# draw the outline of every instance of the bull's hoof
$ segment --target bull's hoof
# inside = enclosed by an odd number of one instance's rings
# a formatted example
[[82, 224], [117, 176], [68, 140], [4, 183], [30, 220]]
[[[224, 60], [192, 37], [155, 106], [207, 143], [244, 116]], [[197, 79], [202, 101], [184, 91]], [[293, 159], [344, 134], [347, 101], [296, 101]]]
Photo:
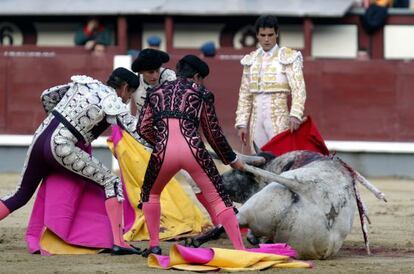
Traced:
[[162, 254], [162, 250], [159, 246], [155, 246], [153, 247], [147, 248], [142, 251], [142, 256], [146, 258], [151, 254], [161, 255]]

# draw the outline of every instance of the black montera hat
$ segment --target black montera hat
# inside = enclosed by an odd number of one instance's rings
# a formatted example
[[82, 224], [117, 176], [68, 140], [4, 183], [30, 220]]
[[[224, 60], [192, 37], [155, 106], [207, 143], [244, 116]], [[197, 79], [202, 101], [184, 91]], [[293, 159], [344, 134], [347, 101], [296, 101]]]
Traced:
[[181, 61], [186, 63], [192, 67], [194, 69], [204, 78], [209, 74], [209, 68], [207, 64], [195, 55], [185, 55], [181, 60]]
[[126, 82], [131, 88], [133, 88], [137, 89], [139, 86], [140, 80], [139, 82], [139, 77], [134, 73], [127, 69], [122, 67], [119, 67], [112, 71], [112, 76], [115, 76], [120, 78]]
[[135, 72], [150, 70], [154, 70], [160, 68], [163, 63], [167, 63], [170, 59], [168, 54], [162, 51], [148, 48], [143, 50], [139, 53], [137, 57], [134, 61], [131, 67], [131, 69]]

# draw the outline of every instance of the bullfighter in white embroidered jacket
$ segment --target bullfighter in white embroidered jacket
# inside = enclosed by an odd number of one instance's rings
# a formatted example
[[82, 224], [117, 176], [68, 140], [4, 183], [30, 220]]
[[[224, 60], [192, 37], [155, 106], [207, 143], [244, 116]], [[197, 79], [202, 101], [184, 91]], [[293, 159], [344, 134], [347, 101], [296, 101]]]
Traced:
[[[235, 125], [242, 143], [247, 144], [247, 127], [249, 131], [251, 145], [254, 141], [260, 148], [276, 135], [288, 129], [292, 131], [296, 130], [299, 126], [303, 118], [304, 108], [306, 97], [305, 83], [302, 70], [303, 62], [301, 53], [292, 49], [278, 46], [277, 39], [279, 26], [276, 17], [272, 16], [260, 16], [256, 22], [256, 32], [260, 48], [245, 56], [241, 61], [243, 67], [243, 71], [236, 115], [236, 121]], [[291, 96], [291, 109], [288, 108], [288, 97]]]

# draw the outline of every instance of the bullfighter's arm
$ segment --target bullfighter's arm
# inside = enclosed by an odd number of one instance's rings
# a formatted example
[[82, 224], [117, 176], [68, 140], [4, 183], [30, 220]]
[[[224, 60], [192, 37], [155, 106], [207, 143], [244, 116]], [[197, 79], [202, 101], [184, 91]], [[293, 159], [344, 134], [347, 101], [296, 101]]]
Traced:
[[64, 84], [66, 85], [61, 85], [50, 88], [42, 92], [42, 93], [40, 98], [45, 112], [49, 113], [61, 100], [66, 93], [71, 87], [73, 85], [69, 84]]
[[122, 102], [121, 98], [114, 94], [112, 94], [102, 99], [102, 106], [103, 110], [107, 116], [106, 117], [107, 122], [111, 124], [116, 124], [126, 131], [135, 139], [143, 145], [147, 145], [146, 143], [137, 132], [137, 118], [131, 114], [128, 106]]
[[243, 73], [241, 81], [241, 85], [239, 90], [238, 105], [237, 103], [236, 117], [235, 126], [236, 128], [241, 127], [247, 127], [251, 113], [252, 106], [253, 102], [253, 96], [251, 92], [249, 92], [249, 76], [250, 66], [245, 65], [243, 69]]
[[286, 64], [286, 74], [290, 88], [291, 88], [292, 100], [290, 115], [299, 119], [302, 120], [303, 116], [306, 98], [306, 91], [304, 78], [303, 73], [303, 59], [301, 53], [297, 51], [285, 48], [281, 53], [281, 57], [279, 58], [286, 60], [284, 63]]
[[230, 164], [236, 161], [237, 157], [225, 137], [220, 126], [216, 113], [214, 105], [214, 96], [210, 91], [205, 90], [205, 92], [201, 114], [201, 125], [205, 136], [207, 140], [219, 157], [221, 161], [225, 164]]
[[142, 108], [140, 113], [138, 122], [137, 127], [138, 134], [147, 142], [154, 147], [156, 142], [155, 140], [156, 132], [153, 125], [153, 112], [150, 105], [149, 100], [149, 96], [147, 95], [144, 105]]

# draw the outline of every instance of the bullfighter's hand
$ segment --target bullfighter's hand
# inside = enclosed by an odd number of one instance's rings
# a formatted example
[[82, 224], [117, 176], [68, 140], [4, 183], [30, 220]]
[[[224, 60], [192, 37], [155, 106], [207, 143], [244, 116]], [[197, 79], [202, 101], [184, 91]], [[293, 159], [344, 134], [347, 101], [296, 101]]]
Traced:
[[290, 116], [289, 126], [291, 134], [294, 130], [295, 132], [299, 127], [301, 123], [301, 121], [297, 118], [293, 116]]
[[242, 144], [247, 145], [247, 128], [243, 127], [239, 127], [241, 128], [238, 128], [238, 135]]
[[229, 165], [234, 169], [238, 169], [237, 170], [243, 171], [245, 167], [244, 168], [245, 163], [239, 159], [237, 159], [237, 161]]

